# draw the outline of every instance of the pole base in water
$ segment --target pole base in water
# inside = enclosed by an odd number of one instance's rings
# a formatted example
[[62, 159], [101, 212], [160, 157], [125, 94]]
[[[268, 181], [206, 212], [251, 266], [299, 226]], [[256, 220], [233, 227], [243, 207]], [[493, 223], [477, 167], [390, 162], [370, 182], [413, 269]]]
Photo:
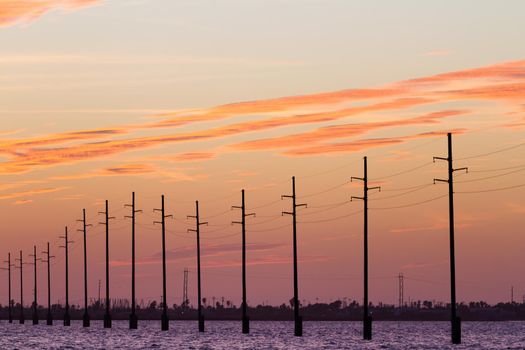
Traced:
[[64, 316], [63, 323], [64, 326], [70, 326], [71, 324], [71, 318], [69, 314], [70, 313], [66, 313]]
[[298, 316], [295, 320], [294, 335], [297, 336], [301, 336], [303, 335], [303, 331], [302, 316]]
[[53, 325], [53, 320], [52, 315], [49, 311], [46, 318], [46, 324], [49, 325]]
[[110, 314], [105, 314], [104, 317], [104, 328], [111, 328], [112, 326], [112, 319]]
[[10, 314], [8, 320], [9, 323], [13, 323], [13, 318]]
[[138, 327], [138, 318], [136, 314], [131, 314], [129, 320], [129, 329], [137, 329]]
[[87, 312], [83, 314], [83, 327], [90, 327], [90, 318], [88, 313]]
[[250, 329], [249, 324], [249, 317], [247, 316], [243, 316], [242, 321], [242, 333], [244, 334], [248, 334]]
[[200, 316], [198, 322], [199, 333], [200, 332], [204, 332], [205, 330], [205, 323], [204, 316]]
[[34, 325], [38, 325], [39, 323], [39, 319], [37, 314], [35, 312], [32, 317], [32, 324]]
[[452, 322], [452, 343], [455, 344], [460, 344], [461, 342], [461, 319], [460, 317], [456, 317]]
[[162, 314], [161, 319], [161, 330], [164, 331], [170, 330], [169, 329], [169, 319], [167, 315], [168, 314]]
[[363, 320], [363, 339], [366, 340], [372, 340], [372, 318], [370, 315], [366, 315]]

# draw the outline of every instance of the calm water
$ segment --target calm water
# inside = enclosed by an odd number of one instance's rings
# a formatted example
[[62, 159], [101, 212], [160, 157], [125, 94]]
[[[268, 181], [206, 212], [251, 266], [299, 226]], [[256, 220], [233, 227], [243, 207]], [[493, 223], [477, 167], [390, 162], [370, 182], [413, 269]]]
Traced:
[[450, 346], [448, 322], [374, 322], [374, 340], [370, 342], [362, 342], [360, 334], [361, 324], [357, 322], [304, 322], [304, 337], [293, 337], [293, 322], [251, 322], [252, 334], [245, 336], [240, 333], [240, 322], [229, 322], [211, 321], [206, 323], [207, 331], [203, 334], [197, 333], [197, 323], [189, 321], [181, 322], [171, 322], [169, 332], [161, 332], [159, 321], [144, 321], [139, 324], [139, 329], [134, 331], [127, 330], [128, 321], [115, 321], [113, 329], [102, 329], [102, 321], [94, 321], [91, 328], [83, 329], [80, 322], [74, 321], [69, 329], [60, 325], [48, 326], [42, 324], [34, 327], [31, 323], [25, 325], [11, 324], [0, 321], [0, 349], [525, 349], [525, 322], [463, 322], [463, 344], [458, 346]]

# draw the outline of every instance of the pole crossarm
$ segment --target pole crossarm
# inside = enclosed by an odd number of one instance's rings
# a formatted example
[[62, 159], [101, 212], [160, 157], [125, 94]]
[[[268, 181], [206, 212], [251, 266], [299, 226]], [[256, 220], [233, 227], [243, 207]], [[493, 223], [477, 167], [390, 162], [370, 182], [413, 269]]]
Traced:
[[440, 160], [449, 162], [447, 161], [451, 160], [447, 157], [435, 157], [437, 156], [433, 157], [433, 162], [435, 163], [436, 160]]
[[452, 169], [453, 172], [462, 171], [466, 171], [464, 172], [468, 173], [468, 167], [462, 167], [460, 168]]

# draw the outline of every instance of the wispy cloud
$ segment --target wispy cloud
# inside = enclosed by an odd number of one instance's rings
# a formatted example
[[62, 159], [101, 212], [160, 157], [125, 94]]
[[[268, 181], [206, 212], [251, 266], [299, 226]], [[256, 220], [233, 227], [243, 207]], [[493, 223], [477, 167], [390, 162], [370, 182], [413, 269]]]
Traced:
[[[239, 244], [224, 243], [226, 244], [203, 244], [201, 248], [201, 257], [206, 258], [215, 258], [227, 256], [238, 253], [239, 249]], [[194, 258], [196, 253], [194, 245], [181, 248], [168, 250], [166, 252], [166, 257], [167, 261], [174, 261]], [[260, 243], [256, 244], [247, 244], [247, 250], [251, 252], [265, 252], [284, 247], [287, 245], [275, 243]], [[162, 252], [159, 252], [147, 257], [137, 260], [137, 264], [141, 264], [145, 265], [152, 264], [156, 264], [160, 262], [162, 258]], [[131, 263], [128, 261], [112, 261], [109, 263], [113, 266], [127, 266]]]
[[102, 0], [2, 0], [0, 3], [0, 27], [12, 25], [21, 22], [27, 22], [32, 21], [53, 10], [59, 9], [65, 11], [73, 11], [85, 7], [94, 5], [100, 2]]
[[154, 172], [158, 169], [150, 165], [146, 164], [125, 164], [106, 168], [86, 173], [73, 175], [55, 176], [50, 178], [50, 180], [73, 180], [105, 176], [125, 176], [140, 175]]
[[0, 200], [11, 199], [23, 197], [31, 197], [37, 195], [56, 192], [64, 190], [68, 188], [69, 187], [52, 187], [50, 188], [40, 188], [24, 191], [16, 192], [5, 194], [0, 195]]
[[[230, 104], [204, 109], [182, 110], [155, 116], [161, 120], [148, 120], [142, 123], [60, 133], [27, 138], [12, 138], [0, 140], [0, 153], [7, 159], [0, 163], [0, 173], [7, 174], [21, 173], [63, 164], [107, 158], [126, 152], [138, 151], [170, 144], [184, 144], [184, 152], [164, 156], [161, 151], [151, 158], [166, 157], [176, 161], [190, 161], [211, 159], [221, 152], [243, 151], [247, 152], [274, 149], [281, 149], [282, 156], [319, 156], [325, 154], [362, 151], [368, 148], [399, 144], [412, 139], [440, 135], [440, 131], [436, 131], [429, 127], [444, 122], [445, 118], [464, 115], [468, 111], [446, 109], [441, 105], [453, 102], [477, 100], [497, 102], [504, 102], [507, 107], [522, 110], [522, 102], [525, 97], [525, 60], [482, 67], [396, 82], [376, 89], [355, 89]], [[373, 138], [367, 134], [380, 129], [388, 130], [393, 128], [403, 128], [405, 136], [394, 138]], [[226, 144], [218, 149], [193, 151], [188, 149], [194, 143], [219, 139]], [[476, 107], [469, 104], [469, 113], [476, 115], [484, 106]], [[415, 108], [430, 111], [425, 114], [413, 117]], [[316, 129], [299, 133], [293, 129], [300, 126]], [[381, 114], [383, 121], [372, 122], [367, 119]], [[358, 117], [349, 124], [329, 125]], [[181, 126], [191, 126], [191, 131], [178, 131]], [[243, 142], [233, 141], [238, 135], [245, 135]], [[113, 171], [105, 169], [109, 173], [124, 173], [126, 169]], [[425, 126], [422, 130], [414, 131], [416, 125]], [[501, 121], [499, 127], [506, 127]], [[399, 117], [404, 114], [409, 117]]]
[[365, 134], [372, 131], [385, 128], [391, 128], [403, 126], [430, 124], [437, 124], [441, 119], [449, 117], [463, 115], [469, 112], [464, 110], [447, 110], [443, 111], [435, 112], [412, 118], [402, 119], [397, 119], [389, 121], [345, 124], [323, 127], [312, 131], [299, 134], [295, 134], [279, 137], [255, 140], [245, 142], [233, 145], [234, 148], [244, 150], [260, 150], [278, 148], [290, 148], [305, 145], [309, 145], [335, 139], [353, 137]]
[[29, 204], [33, 202], [33, 200], [27, 199], [20, 199], [22, 200], [17, 200], [12, 204], [17, 205]]

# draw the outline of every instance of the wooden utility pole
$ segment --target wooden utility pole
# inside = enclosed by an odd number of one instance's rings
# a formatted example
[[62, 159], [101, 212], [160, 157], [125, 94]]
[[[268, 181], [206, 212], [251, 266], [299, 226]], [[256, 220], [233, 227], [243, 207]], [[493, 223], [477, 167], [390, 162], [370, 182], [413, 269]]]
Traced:
[[65, 230], [65, 235], [59, 237], [64, 239], [64, 246], [59, 246], [65, 249], [65, 310], [63, 322], [64, 326], [71, 326], [71, 317], [69, 311], [69, 272], [68, 247], [69, 243], [74, 243], [68, 240], [68, 228], [66, 225]]
[[451, 133], [447, 133], [448, 147], [448, 155], [446, 158], [442, 157], [433, 157], [433, 161], [440, 160], [446, 161], [448, 164], [448, 179], [434, 179], [434, 184], [437, 182], [441, 182], [448, 183], [449, 195], [449, 238], [450, 260], [450, 275], [451, 281], [450, 285], [451, 289], [451, 315], [452, 337], [452, 344], [461, 344], [461, 320], [457, 315], [456, 287], [455, 270], [455, 250], [454, 219], [454, 205], [453, 176], [455, 171], [464, 171], [468, 172], [468, 168], [464, 167], [455, 169], [453, 167], [452, 144], [452, 137]]
[[47, 251], [42, 252], [47, 255], [47, 259], [42, 261], [47, 263], [47, 283], [48, 303], [48, 307], [46, 320], [46, 324], [49, 325], [53, 325], [53, 319], [51, 311], [51, 273], [50, 262], [52, 258], [54, 258], [55, 257], [50, 255], [50, 244], [51, 243], [47, 242]]
[[163, 294], [162, 307], [163, 309], [161, 317], [161, 330], [166, 331], [169, 329], [169, 319], [167, 311], [167, 304], [166, 281], [166, 255], [165, 232], [165, 219], [168, 217], [172, 217], [172, 215], [165, 215], [165, 207], [164, 195], [161, 196], [161, 209], [154, 209], [154, 212], [157, 211], [161, 213], [161, 222], [155, 221], [154, 224], [161, 224], [162, 228], [162, 262], [163, 284]]
[[19, 261], [20, 265], [18, 268], [20, 269], [20, 313], [19, 322], [20, 324], [24, 324], [25, 320], [24, 316], [23, 299], [23, 261], [22, 250], [20, 250], [19, 253], [19, 258], [15, 259], [15, 260]]
[[136, 305], [135, 282], [135, 233], [136, 213], [142, 212], [142, 210], [135, 210], [135, 192], [132, 192], [132, 204], [126, 204], [125, 207], [130, 207], [132, 216], [124, 216], [132, 220], [132, 242], [131, 246], [132, 254], [131, 288], [131, 313], [129, 319], [129, 329], [138, 329], [138, 318], [136, 314]]
[[33, 310], [32, 321], [33, 325], [37, 325], [39, 322], [38, 313], [37, 292], [37, 260], [41, 259], [37, 259], [36, 248], [36, 246], [34, 246], [34, 252], [35, 253], [28, 255], [33, 257], [35, 261], [31, 264], [34, 266], [34, 293]]
[[372, 340], [372, 318], [369, 311], [368, 286], [368, 192], [376, 189], [380, 191], [380, 187], [368, 187], [367, 158], [365, 155], [364, 160], [364, 177], [351, 177], [351, 181], [355, 180], [359, 180], [363, 182], [363, 197], [352, 196], [351, 200], [357, 199], [359, 200], [363, 200], [364, 206], [364, 277], [364, 299], [363, 304], [364, 308], [363, 317], [363, 340]]
[[83, 327], [90, 327], [90, 318], [88, 310], [88, 280], [87, 257], [87, 227], [92, 225], [86, 223], [86, 211], [87, 210], [83, 209], [83, 218], [76, 221], [82, 222], [83, 228], [77, 231], [83, 232], [84, 254], [84, 304], [83, 323]]
[[292, 195], [282, 195], [280, 199], [288, 198], [292, 199], [292, 212], [282, 212], [282, 215], [291, 215], [293, 219], [293, 260], [294, 282], [294, 297], [293, 301], [294, 307], [294, 317], [295, 323], [294, 332], [295, 336], [302, 336], [303, 332], [302, 321], [302, 316], [300, 316], [299, 311], [300, 306], [299, 302], [298, 289], [298, 278], [297, 245], [297, 219], [296, 221], [298, 207], [306, 207], [308, 204], [296, 204], [296, 196], [295, 181], [295, 177], [292, 177]]
[[233, 221], [232, 224], [238, 224], [242, 225], [242, 334], [249, 334], [249, 318], [247, 314], [246, 275], [246, 217], [251, 216], [255, 216], [255, 213], [246, 214], [245, 197], [245, 192], [243, 188], [242, 193], [242, 202], [241, 206], [232, 206], [232, 209], [241, 209], [241, 221]]
[[196, 233], [197, 245], [197, 269], [198, 291], [198, 326], [199, 332], [204, 332], [205, 330], [204, 317], [202, 313], [201, 283], [201, 270], [200, 247], [200, 226], [209, 224], [206, 222], [200, 222], [199, 211], [199, 203], [200, 202], [196, 201], [196, 215], [192, 216], [192, 215], [187, 216], [187, 218], [194, 218], [196, 221], [196, 229], [188, 229], [188, 232], [192, 232]]
[[105, 305], [104, 324], [104, 328], [112, 328], [112, 320], [110, 312], [110, 288], [109, 265], [109, 220], [116, 218], [114, 217], [109, 217], [109, 208], [108, 199], [105, 202], [105, 212], [99, 212], [100, 215], [105, 215], [105, 222], [100, 223], [98, 224], [105, 225], [106, 234], [105, 238], [106, 256], [106, 281], [105, 286], [106, 292]]
[[8, 271], [8, 322], [11, 323], [13, 322], [12, 311], [12, 307], [11, 286], [11, 267], [15, 265], [11, 265], [11, 257], [9, 252], [8, 255], [8, 260], [4, 261], [8, 265], [7, 268], [0, 268]]

